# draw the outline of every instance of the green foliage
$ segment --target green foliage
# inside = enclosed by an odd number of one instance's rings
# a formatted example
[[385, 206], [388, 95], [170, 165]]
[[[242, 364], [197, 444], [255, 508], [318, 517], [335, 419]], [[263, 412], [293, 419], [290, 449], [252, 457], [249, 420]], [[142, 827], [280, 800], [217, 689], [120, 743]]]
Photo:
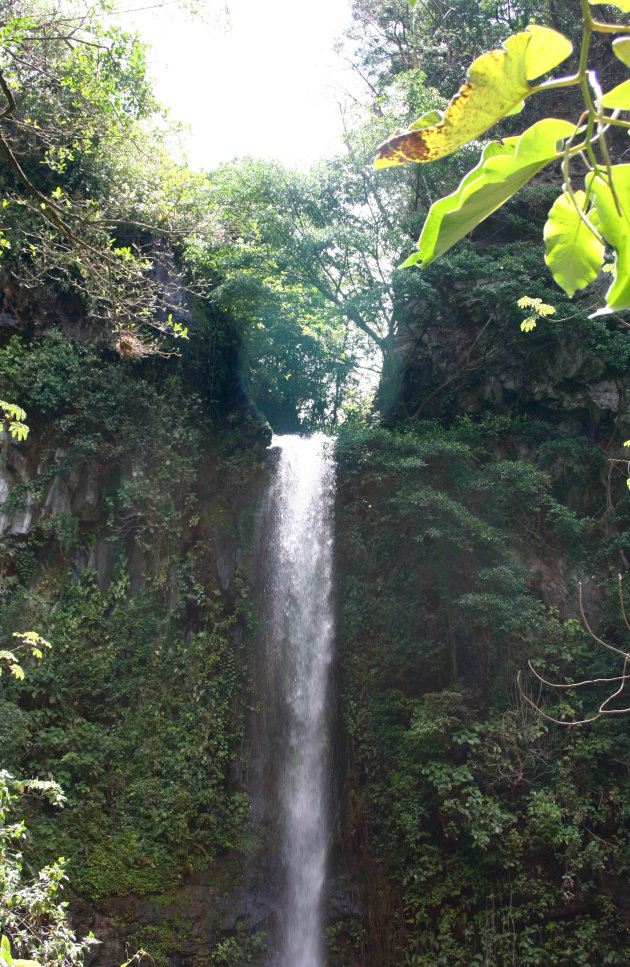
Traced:
[[214, 963], [223, 967], [247, 967], [254, 964], [256, 955], [265, 947], [265, 934], [260, 930], [249, 936], [243, 937], [235, 936], [222, 941], [214, 947], [212, 954]]
[[[126, 539], [133, 535], [139, 546], [152, 547], [158, 554], [178, 540], [182, 527], [178, 506], [190, 487], [200, 448], [199, 403], [192, 393], [185, 398], [179, 380], [167, 379], [159, 386], [135, 377], [125, 367], [98, 356], [94, 350], [68, 343], [59, 332], [49, 331], [43, 338], [27, 342], [15, 336], [0, 351], [0, 369], [4, 386], [24, 395], [34, 420], [54, 419], [45, 432], [47, 460], [38, 475], [22, 488], [21, 497], [40, 504], [53, 477], [65, 478], [80, 471], [102, 477], [105, 470], [118, 482], [107, 501], [111, 527], [108, 537]], [[43, 520], [21, 550], [22, 568], [30, 567], [27, 561], [30, 551], [43, 543], [52, 551], [53, 538], [57, 549], [67, 556], [77, 543], [79, 522], [68, 508]], [[4, 507], [7, 512], [20, 496], [20, 488], [16, 487]]]
[[[354, 200], [359, 201], [358, 171], [346, 178], [333, 163], [316, 175], [304, 175], [261, 162], [245, 161], [237, 167], [223, 168], [210, 175], [216, 214], [224, 229], [212, 245], [191, 244], [188, 255], [198, 273], [211, 273], [219, 280], [211, 295], [212, 305], [238, 316], [243, 331], [239, 374], [248, 397], [278, 432], [320, 428], [337, 423], [346, 394], [356, 386], [356, 376], [351, 373], [366, 343], [360, 327], [368, 317], [356, 300], [370, 271], [359, 267], [366, 257], [365, 245], [361, 245], [356, 227], [345, 222]], [[375, 313], [380, 292], [370, 293]], [[358, 335], [350, 321], [359, 326]]]
[[549, 305], [542, 302], [541, 298], [532, 298], [527, 296], [523, 296], [518, 300], [517, 304], [519, 308], [531, 310], [531, 314], [522, 321], [521, 326], [521, 331], [528, 332], [535, 328], [538, 320], [549, 316], [555, 314], [555, 307]]
[[[22, 633], [14, 632], [13, 637], [17, 638], [21, 643], [21, 650], [30, 652], [31, 656], [39, 660], [43, 657], [42, 649], [51, 647], [50, 643], [35, 632], [30, 631]], [[24, 680], [24, 672], [22, 667], [19, 663], [15, 653], [7, 650], [0, 650], [0, 662], [6, 662], [12, 675], [20, 680]], [[2, 674], [2, 668], [0, 664], [0, 677]]]
[[[45, 797], [54, 806], [62, 806], [66, 800], [58, 783], [48, 780], [17, 781], [2, 765], [0, 772], [0, 959], [9, 967], [40, 967], [49, 963], [74, 966], [82, 963], [83, 955], [94, 941], [92, 934], [78, 942], [67, 920], [67, 903], [59, 899], [65, 877], [63, 858], [40, 869], [35, 880], [23, 875], [23, 857], [18, 848], [26, 838], [25, 820], [9, 815], [17, 811], [27, 796]], [[16, 651], [25, 653], [39, 661], [43, 656], [43, 650], [52, 646], [37, 632], [13, 632]], [[13, 419], [9, 432], [20, 441], [28, 435], [29, 429], [21, 422], [25, 417], [24, 411], [17, 405], [1, 402], [6, 419]], [[0, 677], [5, 663], [17, 681], [24, 681], [24, 671], [14, 650], [0, 649]], [[13, 954], [27, 953], [38, 960], [26, 960]]]
[[0, 956], [9, 967], [45, 967], [55, 965], [70, 967], [81, 964], [85, 953], [95, 941], [91, 935], [78, 942], [68, 922], [67, 902], [61, 899], [65, 874], [65, 862], [62, 858], [39, 869], [35, 879], [26, 872], [29, 867], [23, 856], [26, 827], [19, 808], [24, 808], [24, 800], [30, 796], [46, 797], [53, 805], [60, 806], [66, 800], [56, 782], [35, 780], [18, 781], [3, 768], [0, 772], [0, 933], [2, 937]]
[[172, 955], [176, 948], [176, 944], [173, 932], [167, 924], [152, 924], [140, 928], [134, 931], [130, 938], [129, 945], [130, 949], [137, 950], [142, 957], [148, 957], [155, 967], [166, 967], [170, 964], [169, 955]]
[[[607, 312], [630, 307], [628, 254], [630, 233], [623, 200], [627, 194], [627, 165], [612, 165], [606, 138], [607, 124], [628, 129], [630, 122], [619, 120], [616, 111], [629, 110], [628, 81], [603, 94], [588, 61], [592, 37], [598, 33], [623, 34], [629, 27], [594, 20], [587, 0], [581, 0], [583, 32], [578, 69], [574, 74], [532, 85], [530, 81], [550, 71], [571, 53], [571, 41], [556, 31], [534, 24], [505, 40], [501, 48], [478, 57], [470, 67], [467, 81], [454, 97], [436, 125], [433, 117], [421, 118], [404, 133], [394, 135], [380, 147], [375, 166], [384, 167], [410, 161], [428, 162], [447, 154], [521, 108], [524, 99], [539, 91], [573, 86], [580, 87], [585, 112], [576, 125], [552, 117], [540, 121], [521, 136], [488, 144], [478, 167], [466, 175], [457, 191], [433, 204], [420, 237], [419, 252], [404, 264], [428, 263], [459, 241], [550, 161], [561, 158], [564, 181], [563, 193], [553, 205], [545, 231], [546, 261], [557, 283], [571, 296], [596, 278], [602, 268], [607, 243], [615, 252], [614, 278], [606, 296]], [[589, 167], [584, 192], [574, 190], [571, 180], [571, 159], [585, 156]], [[615, 51], [624, 64], [627, 59], [624, 38], [619, 37]], [[540, 140], [543, 126], [548, 133], [549, 143]]]
[[60, 332], [52, 330], [42, 339], [26, 344], [16, 335], [0, 350], [3, 385], [20, 394], [31, 411], [47, 418], [55, 417], [70, 405], [76, 402], [83, 388], [82, 381], [87, 371], [96, 364], [97, 358], [91, 350], [81, 348], [67, 341]]
[[[579, 211], [587, 208], [586, 195], [582, 192], [577, 192], [575, 196], [578, 208], [569, 196], [564, 194], [557, 198], [549, 212], [549, 216], [544, 231], [546, 246], [545, 260], [559, 285], [572, 297], [577, 289], [582, 289], [596, 278], [600, 271], [604, 255], [604, 245], [580, 217]], [[596, 216], [592, 209], [588, 215], [592, 221]], [[581, 251], [581, 256], [576, 259], [575, 250]]]
[[174, 160], [169, 140], [174, 130], [154, 121], [159, 108], [151, 92], [144, 44], [115, 25], [107, 3], [62, 3], [49, 9], [33, 0], [7, 0], [0, 30], [0, 85], [3, 103], [0, 115], [0, 148], [5, 164], [0, 180], [3, 216], [0, 250], [4, 266], [32, 288], [52, 284], [74, 293], [75, 302], [87, 309], [92, 320], [105, 323], [106, 337], [125, 355], [137, 358], [161, 348], [159, 337], [186, 338], [188, 328], [177, 314], [182, 305], [171, 300], [170, 286], [158, 278], [166, 257], [160, 241], [166, 239], [174, 269], [172, 247], [190, 234], [207, 232], [204, 179]]
[[[242, 493], [255, 492], [260, 469], [249, 449], [243, 458], [244, 419], [238, 410], [218, 412], [190, 357], [130, 368], [95, 348], [73, 344], [51, 331], [29, 341], [14, 336], [0, 349], [3, 396], [28, 400], [38, 458], [37, 475], [13, 491], [39, 510], [51, 484], [75, 493], [77, 481], [88, 480], [99, 495], [86, 514], [71, 501], [34, 524], [28, 536], [4, 535], [0, 649], [14, 651], [13, 629], [36, 626], [56, 643], [49, 661], [31, 670], [19, 691], [10, 676], [4, 676], [0, 733], [4, 766], [41, 775], [54, 774], [65, 787], [69, 803], [58, 818], [34, 802], [28, 805], [28, 821], [36, 834], [31, 865], [48, 863], [63, 851], [74, 892], [89, 902], [130, 893], [160, 895], [187, 872], [205, 868], [212, 858], [247, 849], [252, 837], [250, 804], [236, 776], [247, 767], [242, 754], [245, 710], [248, 702], [251, 636], [246, 572], [238, 572], [226, 597], [219, 591], [213, 542], [240, 523]], [[224, 384], [233, 379], [231, 371], [218, 375], [216, 385], [225, 406]], [[197, 352], [196, 333], [189, 350]]]
[[84, 574], [64, 592], [51, 631], [59, 645], [48, 664], [28, 677], [21, 709], [5, 707], [21, 729], [7, 727], [5, 753], [9, 760], [19, 754], [20, 735], [29, 734], [30, 768], [40, 770], [54, 769], [68, 791], [68, 805], [52, 826], [45, 813], [37, 816], [40, 854], [62, 849], [71, 857], [68, 866], [74, 890], [92, 900], [113, 895], [161, 893], [170, 882], [176, 882], [184, 870], [207, 865], [208, 859], [230, 849], [243, 847], [249, 836], [249, 805], [237, 790], [228, 791], [227, 779], [242, 738], [246, 667], [237, 639], [234, 616], [222, 616], [220, 603], [207, 602], [206, 630], [187, 640], [174, 630], [159, 634], [160, 590], [126, 598], [126, 581], [114, 580], [106, 594], [100, 592], [91, 574]]
[[0, 400], [0, 409], [4, 417], [0, 422], [0, 432], [4, 432], [5, 423], [8, 423], [8, 430], [12, 437], [18, 441], [24, 440], [28, 436], [29, 428], [23, 422], [26, 418], [26, 414], [24, 410], [15, 404]]
[[[219, 603], [207, 602], [209, 630], [184, 641], [174, 628], [166, 635], [158, 633], [159, 588], [127, 600], [127, 581], [114, 579], [106, 594], [99, 591], [92, 574], [86, 573], [67, 587], [50, 627], [58, 646], [46, 668], [33, 672], [25, 686], [29, 702], [20, 715], [37, 741], [32, 744], [31, 769], [45, 770], [55, 763], [55, 772], [68, 791], [69, 802], [62, 818], [50, 830], [55, 846], [71, 854], [69, 868], [74, 889], [91, 900], [113, 894], [161, 892], [168, 881], [178, 877], [183, 869], [241, 844], [248, 833], [249, 816], [237, 791], [228, 794], [225, 783], [243, 730], [236, 697], [243, 688], [244, 671], [232, 638], [233, 616], [222, 617]], [[83, 851], [71, 848], [78, 839], [87, 845]], [[46, 817], [39, 817], [40, 830], [46, 830]], [[156, 691], [162, 696], [159, 705], [154, 700]]]
[[[338, 557], [340, 616], [340, 689], [351, 750], [346, 792], [349, 814], [343, 848], [361, 872], [361, 939], [355, 943], [367, 965], [410, 963], [419, 967], [460, 964], [622, 964], [629, 954], [627, 940], [601, 883], [622, 876], [627, 862], [626, 769], [630, 747], [614, 726], [568, 734], [543, 720], [517, 698], [516, 671], [533, 654], [542, 672], [554, 677], [594, 672], [592, 643], [578, 622], [541, 607], [529, 562], [573, 555], [574, 566], [585, 557], [585, 526], [551, 496], [546, 478], [536, 467], [495, 455], [509, 450], [509, 439], [536, 432], [525, 420], [489, 416], [481, 422], [464, 417], [449, 431], [428, 422], [407, 433], [347, 428], [338, 440], [339, 482]], [[572, 691], [553, 711], [572, 717], [587, 711], [582, 697]], [[596, 675], [610, 675], [615, 661], [599, 655]]]
[[[606, 295], [606, 304], [611, 310], [626, 309], [630, 303], [630, 227], [629, 214], [621, 204], [619, 198], [627, 198], [630, 184], [630, 165], [615, 165], [609, 167], [606, 173], [599, 173], [596, 169], [585, 178], [586, 195], [592, 202], [595, 219], [604, 240], [615, 250], [615, 263], [612, 283]], [[581, 260], [585, 261], [592, 250], [592, 246], [585, 251], [586, 245], [575, 238], [574, 245]], [[603, 262], [604, 246], [600, 239], [600, 268]], [[590, 228], [590, 235], [599, 237], [596, 229]], [[578, 213], [584, 213], [582, 208], [577, 204]], [[586, 211], [585, 216], [589, 222], [590, 211]]]

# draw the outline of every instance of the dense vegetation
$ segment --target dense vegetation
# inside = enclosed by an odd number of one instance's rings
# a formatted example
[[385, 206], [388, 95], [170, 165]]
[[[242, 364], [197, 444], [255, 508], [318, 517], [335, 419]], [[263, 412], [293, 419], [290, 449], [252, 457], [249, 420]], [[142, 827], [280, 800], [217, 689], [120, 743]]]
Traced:
[[[463, 420], [448, 432], [426, 422], [413, 433], [373, 432], [340, 439], [341, 511], [339, 518], [341, 662], [345, 724], [348, 733], [349, 789], [341, 843], [347, 863], [359, 865], [362, 921], [354, 925], [364, 946], [365, 964], [620, 964], [628, 958], [627, 934], [615, 903], [627, 869], [626, 738], [617, 721], [591, 731], [568, 731], [548, 723], [523, 700], [516, 687], [517, 672], [531, 657], [546, 678], [574, 681], [619, 674], [621, 668], [603, 649], [597, 653], [576, 618], [577, 590], [545, 587], [545, 578], [581, 572], [590, 557], [591, 525], [555, 501], [540, 470], [514, 458], [527, 425], [487, 419], [478, 423]], [[601, 689], [587, 696], [579, 690], [543, 698], [548, 713], [570, 722], [595, 709]], [[609, 613], [607, 632], [623, 641], [619, 616]], [[504, 457], [495, 456], [498, 440]]]
[[[466, 147], [432, 166], [372, 171], [374, 148], [397, 126], [446, 104], [471, 59], [534, 20], [572, 34], [580, 2], [510, 3], [428, 0], [411, 13], [405, 3], [356, 0], [349, 49], [366, 84], [365, 101], [346, 111], [344, 152], [302, 173], [250, 158], [201, 175], [172, 160], [175, 134], [156, 113], [141, 43], [103, 21], [100, 5], [68, 8], [10, 0], [1, 23], [0, 85], [8, 105], [0, 118], [4, 215], [0, 240], [0, 396], [27, 410], [28, 438], [2, 444], [0, 651], [15, 651], [14, 633], [35, 629], [53, 643], [41, 661], [25, 654], [23, 682], [3, 668], [0, 696], [0, 765], [18, 778], [0, 787], [0, 846], [5, 877], [0, 923], [15, 952], [69, 965], [81, 956], [58, 905], [64, 854], [78, 923], [88, 929], [97, 911], [106, 944], [95, 955], [108, 967], [143, 947], [158, 963], [254, 965], [273, 917], [260, 914], [244, 883], [264, 880], [270, 845], [251, 811], [261, 694], [256, 679], [256, 605], [251, 571], [255, 512], [270, 469], [265, 451], [270, 431], [338, 430], [337, 566], [339, 621], [335, 866], [353, 900], [330, 918], [329, 963], [395, 967], [626, 964], [629, 747], [621, 719], [571, 731], [547, 722], [518, 693], [515, 676], [530, 657], [548, 677], [577, 680], [619, 673], [611, 653], [596, 649], [578, 619], [576, 581], [582, 577], [590, 619], [623, 649], [624, 630], [612, 592], [616, 571], [627, 567], [628, 492], [615, 463], [630, 429], [626, 411], [629, 340], [616, 319], [589, 319], [595, 296], [569, 302], [545, 273], [540, 233], [554, 185], [538, 179], [444, 258], [421, 272], [395, 268], [412, 253], [425, 213], [474, 163], [478, 146]], [[568, 722], [598, 704], [582, 690], [539, 695], [528, 678], [526, 693]], [[38, 930], [56, 924], [41, 943], [21, 935], [6, 911], [18, 895], [25, 908], [40, 902]], [[556, 314], [525, 335], [517, 300], [525, 294], [556, 306]], [[38, 795], [57, 788], [20, 785], [29, 776], [60, 782], [68, 799], [62, 811]], [[44, 900], [26, 894], [28, 878], [45, 864]], [[33, 833], [15, 859], [17, 809]]]

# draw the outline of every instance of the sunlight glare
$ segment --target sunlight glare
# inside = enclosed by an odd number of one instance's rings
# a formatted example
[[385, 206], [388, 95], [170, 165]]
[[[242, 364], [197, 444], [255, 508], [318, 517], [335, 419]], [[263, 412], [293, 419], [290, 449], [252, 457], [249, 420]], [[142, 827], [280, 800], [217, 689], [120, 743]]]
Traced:
[[243, 155], [280, 160], [288, 165], [303, 166], [339, 150], [342, 126], [339, 104], [343, 99], [344, 65], [331, 48], [351, 19], [347, 0], [320, 0], [316, 3], [297, 5], [289, 0], [231, 0], [224, 10], [214, 7], [204, 19], [188, 15], [178, 4], [168, 3], [157, 7], [138, 2], [136, 11], [131, 11], [132, 0], [120, 0], [121, 22], [126, 29], [135, 29], [150, 46], [149, 61], [158, 99], [169, 109], [171, 118], [191, 127], [187, 143], [189, 163], [206, 170]]

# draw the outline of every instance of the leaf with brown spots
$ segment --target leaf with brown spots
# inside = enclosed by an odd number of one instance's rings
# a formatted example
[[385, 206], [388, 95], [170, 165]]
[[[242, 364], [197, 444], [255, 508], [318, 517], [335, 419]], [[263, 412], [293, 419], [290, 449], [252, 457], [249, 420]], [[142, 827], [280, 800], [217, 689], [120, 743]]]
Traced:
[[530, 81], [546, 73], [568, 57], [572, 50], [571, 42], [561, 34], [549, 28], [532, 23], [524, 31], [507, 38], [503, 47], [484, 54], [475, 60], [469, 69], [467, 81], [452, 99], [439, 123], [418, 127], [418, 122], [408, 131], [394, 135], [379, 147], [375, 163], [378, 169], [411, 161], [428, 162], [449, 154], [462, 145], [476, 138], [502, 118], [519, 110], [523, 101], [532, 91]]

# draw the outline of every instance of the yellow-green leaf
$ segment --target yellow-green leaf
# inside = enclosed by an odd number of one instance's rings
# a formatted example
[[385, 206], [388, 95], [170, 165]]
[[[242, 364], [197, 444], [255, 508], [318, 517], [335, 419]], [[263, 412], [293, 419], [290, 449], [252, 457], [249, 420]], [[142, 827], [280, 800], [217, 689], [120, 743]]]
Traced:
[[0, 399], [0, 407], [4, 412], [6, 418], [13, 418], [19, 421], [23, 421], [26, 417], [26, 413], [22, 408], [15, 404]]
[[[572, 297], [576, 290], [583, 288], [595, 279], [600, 272], [606, 248], [582, 220], [571, 197], [565, 192], [558, 197], [551, 208], [543, 233], [546, 247], [545, 261], [552, 273], [556, 282]], [[586, 197], [584, 192], [575, 192], [575, 202], [585, 213]]]
[[630, 80], [627, 80], [604, 94], [602, 102], [604, 107], [608, 109], [615, 109], [630, 110]]
[[27, 438], [29, 431], [29, 427], [25, 424], [13, 421], [9, 425], [9, 431], [12, 437], [17, 439], [19, 442]]
[[443, 116], [443, 112], [436, 109], [434, 109], [421, 116], [417, 121], [410, 125], [409, 130], [421, 130], [435, 125], [439, 123]]
[[616, 254], [614, 279], [606, 295], [607, 306], [612, 310], [620, 310], [630, 307], [630, 164], [612, 166], [611, 171], [620, 213], [617, 210], [613, 194], [606, 178], [595, 172], [589, 173], [586, 178], [586, 192], [591, 198], [599, 219], [598, 228], [608, 244], [615, 249]]
[[466, 82], [453, 98], [439, 123], [409, 130], [393, 136], [379, 147], [375, 164], [378, 169], [411, 161], [427, 162], [444, 156], [477, 137], [502, 118], [514, 112], [532, 90], [529, 82], [555, 67], [571, 53], [572, 45], [565, 36], [549, 28], [532, 23], [527, 29], [508, 38], [502, 48], [488, 52], [475, 60], [469, 69]]
[[523, 110], [525, 104], [525, 100], [521, 100], [517, 105], [510, 110], [505, 113], [504, 117], [507, 117], [515, 115], [519, 113]]
[[615, 6], [625, 12], [630, 12], [630, 0], [588, 0], [593, 5], [597, 5], [605, 3], [611, 5]]
[[9, 966], [13, 965], [13, 960], [10, 943], [8, 938], [3, 934], [0, 939], [0, 954]]
[[556, 310], [554, 306], [542, 302], [541, 297], [535, 297], [523, 296], [517, 300], [517, 305], [521, 308], [532, 308], [532, 314], [524, 319], [520, 327], [522, 332], [530, 332], [535, 328], [539, 319], [555, 314]]
[[[536, 24], [530, 24], [523, 33], [532, 35], [525, 51], [525, 68], [527, 80], [531, 81], [554, 69], [572, 53], [573, 46], [569, 39], [562, 34], [552, 29]], [[512, 49], [512, 41], [522, 34], [517, 34], [505, 41], [504, 46], [510, 53]]]
[[615, 54], [626, 66], [630, 67], [630, 36], [623, 36], [615, 39], [612, 44], [612, 47]]
[[517, 300], [517, 305], [521, 308], [532, 308], [536, 317], [546, 317], [555, 314], [556, 310], [554, 306], [542, 302], [542, 299], [538, 297], [523, 296]]
[[499, 207], [543, 167], [561, 154], [562, 141], [573, 133], [575, 125], [563, 120], [546, 118], [533, 125], [519, 137], [508, 138], [501, 142], [492, 142], [487, 145], [477, 166], [465, 176], [457, 190], [450, 195], [440, 199], [430, 209], [418, 243], [418, 251], [404, 263], [405, 268], [420, 261], [425, 265], [441, 255]]

